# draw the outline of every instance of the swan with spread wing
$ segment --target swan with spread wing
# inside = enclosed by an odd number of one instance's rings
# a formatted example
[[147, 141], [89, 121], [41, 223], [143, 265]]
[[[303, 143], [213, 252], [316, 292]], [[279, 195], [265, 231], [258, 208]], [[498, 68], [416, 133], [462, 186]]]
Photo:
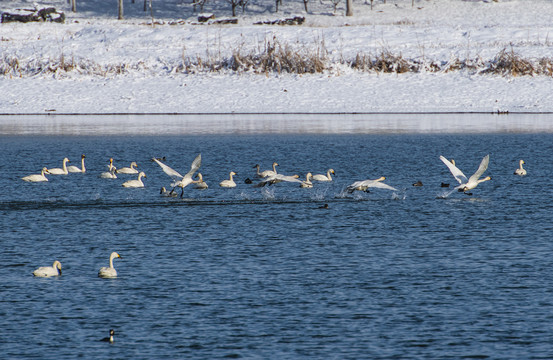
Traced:
[[472, 194], [467, 192], [471, 190], [481, 183], [487, 181], [492, 180], [490, 176], [480, 179], [483, 174], [487, 169], [489, 164], [489, 153], [482, 160], [476, 172], [469, 178], [466, 177], [465, 174], [450, 161], [445, 158], [444, 156], [440, 156], [440, 160], [446, 165], [454, 177], [459, 183], [460, 185], [454, 188], [454, 190], [448, 193], [445, 197], [456, 190], [460, 192], [463, 192], [468, 195]]
[[181, 196], [182, 198], [184, 193], [184, 188], [190, 184], [197, 182], [193, 178], [194, 174], [198, 171], [201, 165], [201, 154], [199, 154], [194, 160], [191, 165], [189, 172], [183, 176], [175, 170], [159, 161], [159, 160], [155, 158], [151, 159], [158, 164], [162, 169], [165, 173], [173, 179], [173, 183], [171, 183], [172, 188], [171, 193], [174, 192], [175, 188], [179, 187], [182, 189]]

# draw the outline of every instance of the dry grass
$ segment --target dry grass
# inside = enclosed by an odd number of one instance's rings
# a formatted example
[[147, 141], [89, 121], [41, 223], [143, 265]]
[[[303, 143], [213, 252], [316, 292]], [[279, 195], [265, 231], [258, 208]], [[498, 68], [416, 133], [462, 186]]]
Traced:
[[537, 69], [531, 61], [523, 58], [514, 52], [513, 50], [509, 51], [503, 49], [494, 59], [487, 64], [487, 68], [480, 72], [485, 74], [488, 73], [509, 76], [528, 76], [539, 75]]
[[448, 61], [437, 62], [427, 59], [410, 59], [386, 49], [375, 55], [359, 53], [351, 60], [344, 59], [336, 60], [330, 59], [323, 40], [316, 43], [314, 47], [305, 47], [297, 48], [273, 39], [263, 43], [258, 50], [245, 52], [240, 46], [228, 57], [223, 57], [218, 52], [190, 57], [183, 54], [180, 61], [170, 62], [160, 61], [147, 64], [143, 62], [114, 64], [100, 64], [87, 59], [76, 59], [72, 56], [68, 58], [62, 54], [57, 58], [43, 60], [29, 59], [22, 60], [14, 56], [5, 56], [0, 59], [0, 76], [14, 77], [26, 77], [52, 74], [56, 77], [67, 77], [73, 74], [106, 77], [124, 75], [131, 73], [147, 73], [151, 74], [170, 73], [183, 73], [190, 74], [220, 72], [251, 73], [266, 74], [273, 73], [310, 74], [328, 72], [332, 74], [338, 63], [361, 72], [388, 73], [398, 74], [426, 72], [432, 73], [464, 71], [473, 74], [486, 74], [502, 76], [553, 76], [553, 58], [525, 59], [513, 51], [501, 50], [492, 60], [484, 60], [479, 57], [472, 59], [462, 59], [455, 56]]
[[239, 72], [270, 73], [268, 72], [301, 74], [314, 73], [320, 73], [327, 70], [326, 50], [323, 48], [317, 48], [314, 50], [305, 49], [298, 51], [293, 50], [288, 44], [282, 44], [276, 40], [265, 42], [262, 52], [255, 52], [243, 53], [241, 49], [236, 49], [229, 58], [220, 59], [215, 57], [209, 56], [205, 59], [198, 57], [192, 59], [188, 58], [184, 59], [182, 66], [179, 67], [181, 71], [189, 73], [221, 71], [227, 70]]

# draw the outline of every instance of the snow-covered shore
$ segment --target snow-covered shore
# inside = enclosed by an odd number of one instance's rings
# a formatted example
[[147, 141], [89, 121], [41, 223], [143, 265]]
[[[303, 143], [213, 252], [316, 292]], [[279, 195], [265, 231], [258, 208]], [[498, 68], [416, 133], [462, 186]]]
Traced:
[[[359, 1], [354, 3], [355, 17], [328, 14], [328, 4], [309, 3], [313, 9], [302, 26], [252, 25], [255, 21], [287, 16], [301, 11], [303, 3], [289, 4], [278, 14], [256, 9], [239, 17], [239, 25], [192, 25], [190, 18], [185, 24], [169, 25], [172, 19], [157, 16], [158, 25], [150, 27], [148, 17], [130, 16], [122, 21], [115, 20], [110, 12], [93, 13], [86, 11], [71, 14], [64, 0], [56, 3], [66, 11], [66, 24], [36, 23], [0, 23], [0, 60], [4, 65], [16, 59], [23, 72], [9, 71], [0, 76], [0, 114], [58, 113], [274, 113], [307, 112], [313, 113], [394, 112], [553, 112], [553, 78], [547, 75], [511, 76], [484, 74], [466, 69], [451, 71], [421, 71], [398, 74], [356, 70], [346, 64], [360, 54], [375, 56], [385, 51], [421, 63], [445, 63], [457, 59], [486, 63], [503, 50], [511, 51], [522, 58], [537, 62], [542, 58], [553, 59], [553, 2], [546, 0], [503, 0], [499, 2], [448, 0], [418, 0], [414, 9], [407, 0], [388, 0], [385, 4], [376, 0], [374, 10]], [[322, 50], [333, 67], [321, 73], [307, 74], [237, 72], [232, 70], [191, 72], [177, 71], [183, 62], [200, 59], [226, 59], [234, 53], [256, 53], [268, 43], [275, 42], [298, 52], [314, 53]], [[67, 70], [56, 69], [61, 63], [80, 64]], [[52, 68], [39, 70], [46, 65]]]

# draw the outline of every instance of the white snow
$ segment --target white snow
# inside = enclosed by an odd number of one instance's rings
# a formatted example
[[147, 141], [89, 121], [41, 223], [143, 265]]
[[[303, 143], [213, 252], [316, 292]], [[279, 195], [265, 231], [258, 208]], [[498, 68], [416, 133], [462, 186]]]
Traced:
[[[24, 72], [10, 71], [0, 77], [0, 114], [64, 113], [275, 113], [498, 112], [553, 112], [553, 78], [547, 75], [511, 76], [484, 74], [468, 70], [393, 74], [354, 70], [344, 62], [352, 61], [357, 54], [377, 55], [385, 51], [412, 61], [444, 64], [453, 59], [489, 63], [501, 50], [512, 51], [522, 58], [536, 62], [541, 58], [553, 59], [553, 0], [501, 0], [497, 1], [417, 0], [413, 9], [410, 0], [374, 0], [374, 9], [370, 10], [370, 1], [355, 0], [353, 17], [344, 17], [344, 2], [340, 3], [337, 13], [333, 15], [331, 2], [311, 1], [306, 15], [301, 1], [284, 0], [280, 13], [275, 13], [273, 0], [258, 0], [249, 4], [244, 15], [238, 8], [238, 25], [199, 25], [189, 3], [181, 0], [153, 1], [156, 26], [152, 26], [149, 14], [142, 11], [143, 1], [125, 2], [125, 20], [117, 20], [117, 3], [97, 0], [77, 1], [78, 13], [72, 13], [66, 0], [57, 0], [40, 3], [66, 12], [66, 23], [0, 23], [0, 68], [15, 58]], [[268, 42], [280, 44], [301, 53], [325, 52], [333, 68], [322, 73], [307, 74], [236, 72], [227, 69], [216, 72], [183, 72], [178, 69], [184, 61], [229, 59], [235, 51], [245, 55], [262, 51]], [[306, 16], [306, 22], [300, 26], [252, 25], [257, 21], [287, 18], [295, 15]], [[213, 0], [203, 10], [219, 19], [230, 15], [229, 5], [225, 1]], [[32, 7], [31, 3], [16, 1], [0, 1], [0, 10], [6, 11], [20, 7]], [[62, 64], [75, 64], [71, 70], [54, 70]]]

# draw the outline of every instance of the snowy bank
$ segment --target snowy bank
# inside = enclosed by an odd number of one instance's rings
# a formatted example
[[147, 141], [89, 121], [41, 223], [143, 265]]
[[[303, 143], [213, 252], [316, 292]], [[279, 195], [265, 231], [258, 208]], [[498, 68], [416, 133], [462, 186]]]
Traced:
[[[114, 19], [112, 4], [104, 10], [98, 1], [81, 2], [82, 11], [73, 14], [65, 1], [47, 2], [65, 11], [66, 24], [38, 23], [0, 23], [0, 70], [0, 114], [53, 113], [308, 113], [421, 112], [553, 112], [552, 79], [547, 61], [552, 60], [553, 2], [546, 0], [505, 0], [498, 2], [447, 0], [416, 1], [414, 9], [407, 0], [375, 1], [372, 11], [369, 3], [354, 2], [354, 17], [344, 17], [342, 7], [334, 15], [326, 2], [312, 2], [303, 25], [253, 25], [268, 19], [286, 18], [302, 11], [304, 3], [284, 3], [278, 14], [268, 10], [273, 2], [259, 1], [238, 18], [238, 25], [200, 25], [190, 6], [174, 11], [181, 2], [167, 2], [154, 7], [154, 19], [131, 7], [125, 20]], [[282, 67], [282, 58], [269, 58], [272, 68], [236, 67], [236, 59], [255, 59], [266, 54], [269, 46], [279, 46], [295, 56], [295, 63], [311, 60], [322, 61], [324, 68], [320, 71], [290, 71]], [[529, 75], [487, 71], [497, 64], [500, 53], [512, 54], [536, 67], [545, 64], [540, 72], [532, 70]], [[358, 59], [379, 60], [385, 54], [417, 67], [413, 71], [385, 71], [381, 68], [360, 69], [351, 65]], [[214, 1], [210, 9], [219, 19], [229, 10]]]

